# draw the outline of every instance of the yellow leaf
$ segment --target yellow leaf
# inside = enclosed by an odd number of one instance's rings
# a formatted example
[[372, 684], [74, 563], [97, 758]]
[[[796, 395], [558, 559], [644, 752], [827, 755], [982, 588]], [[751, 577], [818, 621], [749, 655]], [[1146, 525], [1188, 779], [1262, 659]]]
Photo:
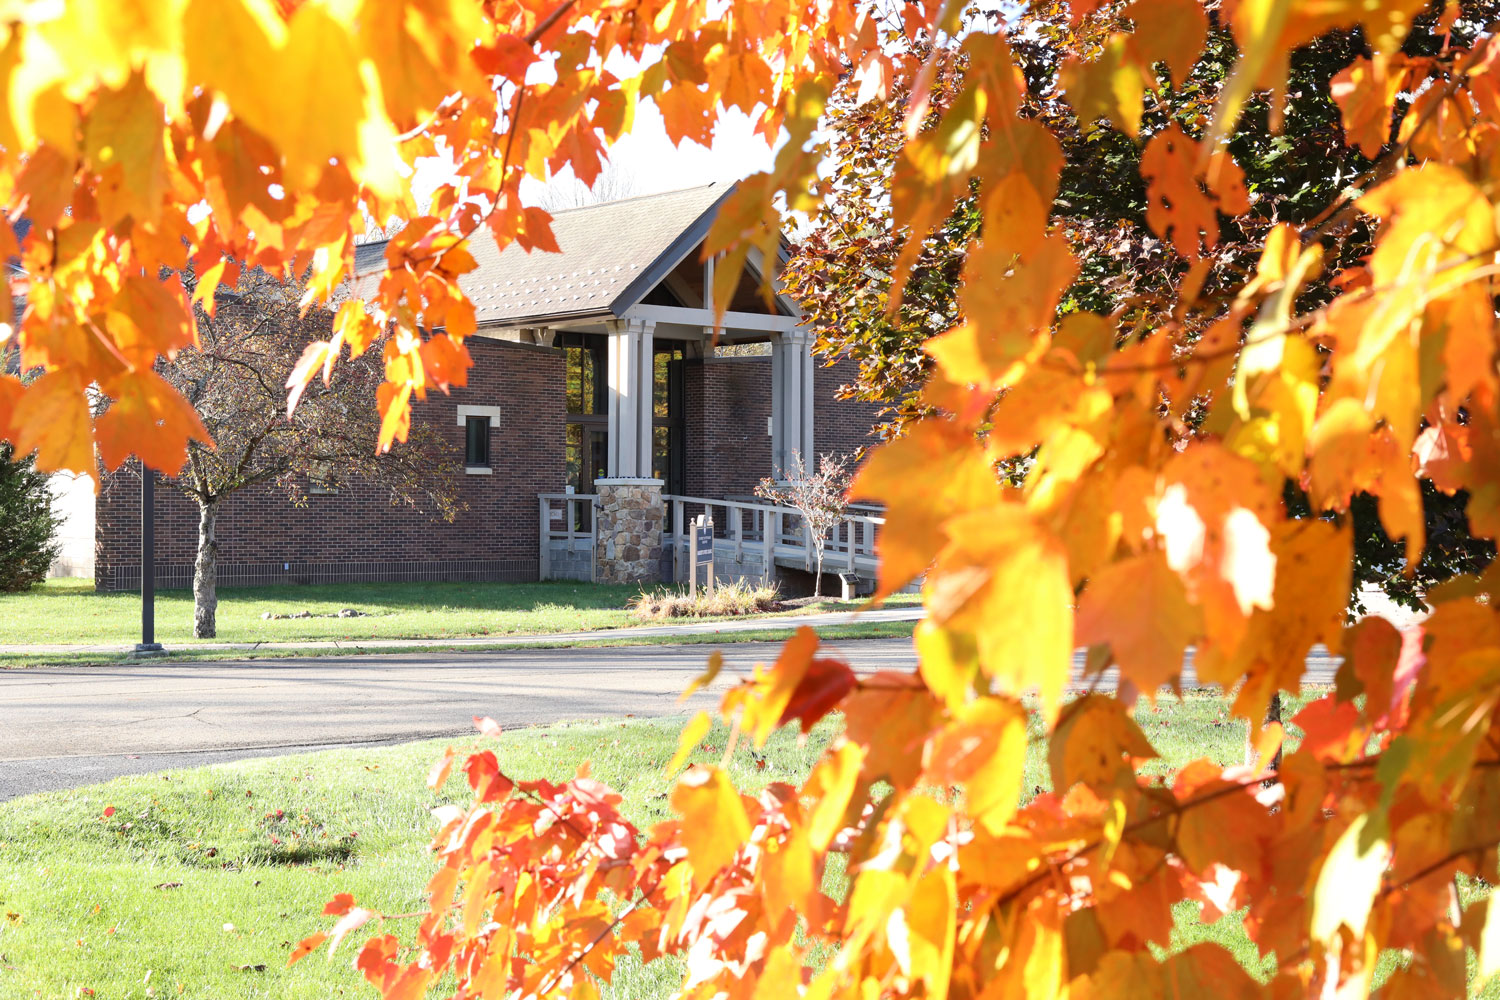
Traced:
[[967, 813], [988, 830], [999, 834], [1013, 817], [1021, 794], [1027, 744], [1027, 716], [1021, 706], [1010, 700], [986, 697], [965, 706], [956, 719], [933, 737], [928, 754], [929, 762], [925, 776], [935, 784], [963, 786]]
[[1054, 789], [1060, 794], [1080, 783], [1096, 788], [1107, 788], [1119, 778], [1133, 774], [1131, 759], [1151, 759], [1157, 755], [1123, 704], [1114, 698], [1100, 695], [1085, 695], [1068, 706], [1052, 735], [1048, 752], [1048, 760]]
[[[859, 472], [850, 491], [851, 497], [882, 502], [887, 506], [886, 523], [875, 541], [880, 561], [878, 597], [892, 594], [928, 568], [943, 539], [943, 521], [952, 514], [994, 504], [1002, 496], [990, 461], [963, 430], [946, 421], [922, 421], [899, 439], [876, 448]], [[913, 468], [924, 468], [928, 474], [920, 477], [910, 474]]]
[[978, 670], [977, 648], [973, 636], [944, 629], [925, 618], [915, 626], [913, 636], [918, 655], [918, 668], [927, 687], [954, 712], [959, 711], [967, 700]]
[[724, 772], [716, 767], [696, 766], [685, 773], [672, 792], [671, 805], [682, 818], [680, 836], [692, 866], [694, 886], [700, 890], [732, 860], [750, 834], [750, 823], [743, 802]]
[[892, 932], [888, 932], [888, 939], [898, 964], [907, 976], [922, 981], [925, 986], [924, 996], [939, 1000], [947, 997], [954, 954], [957, 898], [954, 874], [947, 865], [938, 865], [929, 869], [917, 882], [911, 898], [905, 907], [892, 914]]
[[817, 891], [813, 853], [806, 834], [794, 827], [780, 840], [767, 843], [763, 857], [760, 889], [765, 902], [767, 915], [777, 923], [789, 913], [797, 920], [812, 912], [813, 896]]
[[1107, 41], [1094, 59], [1086, 61], [1073, 56], [1063, 63], [1060, 74], [1063, 92], [1076, 113], [1080, 123], [1086, 126], [1100, 118], [1107, 118], [1123, 131], [1132, 136], [1139, 134], [1144, 91], [1155, 82], [1148, 79], [1137, 59], [1129, 52], [1130, 36], [1116, 33]]
[[1360, 814], [1341, 834], [1321, 865], [1313, 893], [1310, 933], [1315, 940], [1326, 945], [1336, 944], [1341, 928], [1347, 927], [1357, 940], [1363, 937], [1372, 906], [1391, 858], [1391, 850], [1384, 820], [1369, 814]]
[[1019, 504], [1005, 503], [949, 518], [944, 528], [949, 538], [924, 586], [924, 599], [930, 619], [943, 627], [974, 636], [981, 669], [1006, 693], [1020, 695], [1032, 689], [1039, 690], [1045, 715], [1053, 714], [1070, 676], [1073, 644], [1073, 594], [1064, 546]]
[[707, 712], [699, 711], [684, 727], [679, 737], [677, 752], [667, 766], [666, 772], [669, 776], [674, 773], [681, 767], [711, 728], [711, 719]]
[[1207, 35], [1208, 19], [1203, 5], [1195, 0], [1136, 0], [1123, 10], [1123, 15], [1134, 22], [1135, 30], [1128, 37], [1127, 46], [1144, 69], [1158, 62], [1168, 63], [1174, 86], [1180, 87], [1187, 78], [1202, 49]]
[[1336, 74], [1330, 82], [1330, 94], [1340, 110], [1347, 143], [1358, 148], [1365, 157], [1373, 160], [1390, 140], [1392, 116], [1397, 96], [1403, 88], [1409, 71], [1402, 57], [1380, 53], [1373, 58], [1361, 57]]
[[678, 699], [679, 703], [686, 700], [699, 690], [712, 684], [722, 669], [724, 661], [721, 651], [715, 650], [709, 654], [706, 670], [693, 680]]
[[161, 104], [146, 86], [142, 75], [137, 73], [122, 89], [102, 92], [87, 118], [85, 126], [85, 154], [101, 179], [98, 195], [105, 220], [115, 224], [128, 215], [140, 223], [153, 223], [160, 215], [167, 182], [164, 136], [165, 113]]
[[808, 819], [807, 840], [813, 849], [820, 852], [825, 851], [844, 824], [844, 820], [861, 772], [861, 765], [865, 755], [857, 744], [845, 741], [835, 748], [817, 765], [807, 783], [807, 788], [815, 793], [816, 802]]

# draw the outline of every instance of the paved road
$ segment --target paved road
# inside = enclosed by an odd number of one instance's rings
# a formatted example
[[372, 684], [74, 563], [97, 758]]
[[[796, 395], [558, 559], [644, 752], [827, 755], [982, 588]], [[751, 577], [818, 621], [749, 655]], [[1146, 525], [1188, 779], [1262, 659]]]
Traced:
[[[726, 670], [712, 687], [682, 706], [677, 697], [702, 668], [710, 648], [703, 645], [394, 654], [235, 662], [135, 663], [107, 667], [43, 668], [0, 672], [0, 800], [27, 793], [81, 785], [125, 774], [358, 743], [389, 743], [470, 732], [473, 716], [490, 716], [504, 726], [626, 715], [653, 716], [676, 714], [715, 704], [718, 692], [756, 662], [774, 658], [780, 643], [749, 642], [725, 645]], [[858, 671], [913, 668], [916, 659], [909, 638], [830, 642]], [[1309, 658], [1308, 682], [1330, 683], [1336, 662], [1325, 656]]]
[[[490, 716], [505, 726], [624, 715], [659, 716], [710, 707], [733, 676], [777, 655], [780, 642], [726, 643], [724, 675], [685, 706], [677, 698], [702, 670], [711, 647], [704, 645], [395, 654], [233, 662], [135, 663], [107, 666], [0, 671], [0, 798], [88, 783], [119, 775], [326, 746], [370, 742], [394, 742], [472, 732], [474, 716]], [[909, 669], [915, 662], [910, 639], [832, 643], [858, 670]]]

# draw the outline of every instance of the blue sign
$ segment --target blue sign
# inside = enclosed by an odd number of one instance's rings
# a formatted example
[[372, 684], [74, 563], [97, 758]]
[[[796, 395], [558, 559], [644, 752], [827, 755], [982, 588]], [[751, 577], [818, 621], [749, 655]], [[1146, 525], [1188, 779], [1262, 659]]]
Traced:
[[696, 553], [696, 565], [711, 565], [713, 561], [713, 534], [711, 526], [694, 526]]

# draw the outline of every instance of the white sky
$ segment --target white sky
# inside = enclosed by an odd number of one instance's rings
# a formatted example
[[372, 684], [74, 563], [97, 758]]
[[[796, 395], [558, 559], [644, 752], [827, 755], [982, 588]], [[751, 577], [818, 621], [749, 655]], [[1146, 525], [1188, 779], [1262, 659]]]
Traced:
[[[624, 174], [635, 194], [651, 194], [697, 186], [713, 182], [730, 183], [771, 167], [774, 154], [763, 137], [755, 134], [753, 120], [736, 110], [722, 111], [716, 124], [712, 147], [706, 148], [690, 141], [675, 147], [666, 133], [662, 116], [653, 102], [641, 102], [631, 131], [610, 149], [610, 166]], [[529, 199], [535, 197], [541, 186], [527, 181], [522, 191]]]

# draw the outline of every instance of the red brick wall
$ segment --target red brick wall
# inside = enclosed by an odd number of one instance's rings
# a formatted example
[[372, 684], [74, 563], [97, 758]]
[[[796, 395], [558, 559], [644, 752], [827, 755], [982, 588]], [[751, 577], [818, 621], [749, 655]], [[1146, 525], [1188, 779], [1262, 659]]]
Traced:
[[[685, 363], [686, 440], [686, 489], [691, 496], [715, 497], [752, 493], [760, 478], [771, 473], [771, 439], [766, 429], [771, 412], [771, 365], [769, 356], [712, 358]], [[841, 361], [830, 367], [817, 366], [814, 373], [814, 436], [817, 453], [851, 453], [875, 441], [870, 432], [877, 420], [879, 405], [835, 399], [837, 389], [853, 378], [853, 362]]]
[[[494, 405], [502, 412], [491, 439], [492, 476], [458, 475], [461, 498], [469, 507], [449, 524], [404, 507], [392, 506], [388, 496], [370, 486], [353, 486], [331, 495], [309, 495], [305, 507], [296, 508], [274, 484], [248, 489], [225, 500], [219, 517], [220, 581], [224, 584], [419, 579], [536, 579], [538, 567], [537, 493], [562, 491], [564, 479], [564, 362], [560, 351], [474, 337], [468, 344], [475, 363], [467, 386], [414, 405], [414, 419], [432, 421], [458, 448], [456, 462], [462, 463], [463, 430], [456, 422], [457, 405]], [[105, 480], [96, 507], [96, 585], [101, 589], [138, 587], [139, 478], [132, 470]], [[156, 556], [159, 587], [190, 586], [197, 533], [197, 506], [170, 485], [159, 485], [156, 503]]]
[[815, 355], [814, 396], [815, 418], [814, 440], [817, 453], [852, 454], [879, 441], [871, 432], [879, 420], [880, 404], [838, 399], [836, 395], [840, 387], [853, 381], [858, 372], [856, 362], [842, 359], [827, 367]]
[[[491, 433], [493, 476], [460, 475], [461, 499], [469, 505], [451, 525], [391, 503], [373, 487], [349, 487], [334, 495], [310, 495], [304, 508], [293, 507], [283, 491], [271, 485], [245, 491], [224, 501], [218, 522], [221, 585], [367, 580], [536, 579], [538, 567], [537, 493], [562, 491], [564, 479], [564, 358], [560, 351], [474, 337], [468, 342], [475, 362], [467, 387], [415, 404], [414, 419], [434, 422], [461, 451], [463, 433], [456, 420], [457, 405], [499, 405], [502, 425]], [[770, 473], [771, 366], [769, 356], [689, 360], [685, 365], [686, 488], [690, 496], [750, 495], [761, 478]], [[96, 507], [96, 585], [101, 589], [138, 588], [139, 479], [129, 470], [105, 480]], [[815, 371], [815, 438], [818, 451], [851, 452], [868, 442], [876, 406], [833, 399], [850, 372], [844, 363]], [[197, 534], [197, 506], [172, 487], [159, 485], [156, 504], [158, 587], [190, 587]]]
[[771, 440], [766, 426], [771, 413], [771, 366], [769, 356], [695, 359], [685, 362], [684, 381], [686, 437], [685, 476], [688, 495], [713, 498], [751, 494], [761, 478], [771, 473]]

